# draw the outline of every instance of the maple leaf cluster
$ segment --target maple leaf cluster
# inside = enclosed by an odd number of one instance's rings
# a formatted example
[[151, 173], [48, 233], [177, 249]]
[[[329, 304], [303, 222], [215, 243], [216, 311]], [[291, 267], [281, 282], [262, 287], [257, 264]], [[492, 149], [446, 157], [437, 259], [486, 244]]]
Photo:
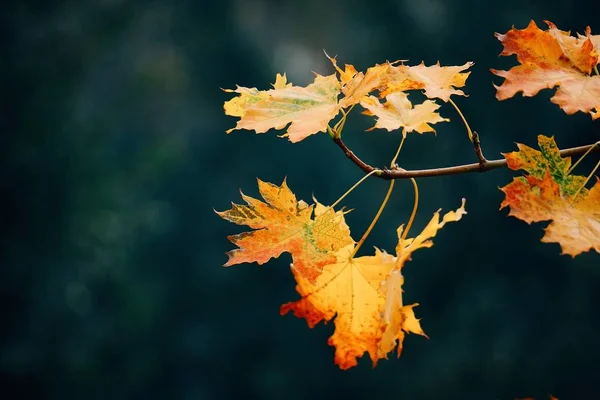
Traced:
[[[406, 332], [425, 335], [414, 313], [415, 304], [404, 305], [402, 298], [404, 278], [401, 271], [415, 250], [433, 246], [431, 240], [446, 223], [459, 221], [465, 213], [464, 204], [441, 217], [437, 211], [424, 230], [414, 238], [406, 239], [403, 225], [397, 229], [398, 243], [394, 256], [375, 247], [375, 255], [354, 257], [363, 240], [356, 244], [343, 217], [347, 212], [323, 205], [315, 199], [312, 205], [297, 200], [285, 181], [279, 186], [258, 180], [259, 191], [264, 201], [241, 194], [246, 205], [233, 204], [230, 210], [217, 213], [223, 218], [236, 224], [249, 226], [253, 230], [228, 237], [238, 247], [230, 252], [226, 266], [252, 262], [263, 264], [285, 252], [292, 256], [291, 268], [301, 299], [281, 305], [281, 314], [291, 313], [306, 320], [311, 329], [318, 323], [334, 320], [335, 330], [328, 343], [335, 348], [335, 361], [343, 370], [355, 366], [359, 357], [368, 352], [374, 365], [395, 349], [400, 356]], [[365, 164], [341, 143], [340, 133], [348, 112], [357, 105], [363, 108], [363, 114], [376, 118], [373, 129], [402, 130], [401, 148], [407, 133], [435, 132], [432, 125], [450, 120], [437, 113], [441, 102], [450, 102], [462, 118], [479, 159], [478, 172], [491, 169], [481, 150], [479, 136], [473, 133], [451, 95], [466, 96], [463, 91], [472, 62], [459, 66], [423, 65], [409, 66], [400, 61], [377, 64], [363, 72], [348, 63], [342, 69], [334, 58], [327, 56], [336, 71], [328, 76], [316, 75], [313, 82], [304, 87], [292, 85], [284, 74], [278, 74], [271, 90], [241, 87], [224, 91], [238, 95], [224, 103], [225, 114], [240, 118], [236, 126], [228, 131], [243, 129], [264, 133], [271, 129], [287, 129], [282, 136], [294, 143], [320, 132], [328, 132], [354, 163], [369, 173], [384, 172]], [[509, 214], [528, 223], [549, 221], [541, 242], [559, 243], [563, 253], [573, 257], [591, 250], [600, 251], [600, 179], [588, 189], [586, 185], [600, 164], [587, 177], [574, 175], [570, 157], [563, 158], [553, 138], [541, 135], [537, 137], [540, 151], [518, 143], [519, 151], [504, 154], [508, 168], [526, 173], [500, 189], [506, 196], [499, 208], [510, 208]], [[521, 30], [513, 28], [504, 34], [495, 34], [504, 47], [501, 56], [515, 55], [519, 64], [508, 71], [490, 70], [505, 81], [497, 88], [496, 99], [505, 100], [520, 92], [525, 96], [535, 96], [540, 90], [556, 88], [552, 101], [568, 114], [579, 112], [589, 113], [594, 121], [600, 117], [600, 74], [597, 67], [600, 49], [600, 35], [592, 35], [588, 26], [584, 35], [572, 36], [546, 20], [549, 29], [542, 31], [532, 20], [528, 27]], [[410, 90], [420, 90], [428, 99], [414, 105], [408, 96]], [[342, 117], [332, 129], [329, 123], [341, 113]], [[397, 153], [391, 163], [394, 170]], [[496, 159], [495, 166], [504, 164]]]
[[373, 256], [353, 257], [355, 242], [351, 236], [342, 211], [336, 211], [319, 203], [315, 198], [313, 206], [297, 200], [285, 181], [279, 186], [258, 180], [259, 192], [266, 202], [241, 194], [247, 205], [232, 204], [231, 210], [217, 212], [221, 217], [234, 223], [251, 227], [252, 231], [228, 237], [238, 248], [228, 253], [229, 259], [225, 266], [248, 262], [262, 264], [284, 252], [290, 253], [293, 261], [290, 268], [297, 283], [296, 291], [302, 296], [300, 300], [285, 304], [281, 308], [282, 315], [291, 311], [297, 316], [305, 319], [311, 328], [321, 321], [326, 322], [334, 319], [335, 331], [328, 343], [335, 347], [335, 363], [345, 370], [358, 364], [356, 358], [368, 352], [374, 365], [396, 347], [398, 356], [401, 352], [404, 335], [409, 332], [426, 336], [412, 309], [419, 304], [404, 305], [402, 299], [402, 287], [404, 280], [401, 271], [405, 263], [418, 248], [429, 248], [434, 244], [431, 240], [446, 223], [460, 220], [465, 213], [464, 202], [459, 209], [446, 213], [441, 219], [437, 211], [420, 235], [413, 238], [403, 238], [403, 225], [397, 229], [398, 243], [395, 256], [376, 248]]
[[[540, 135], [538, 139], [540, 151], [518, 143], [519, 150], [505, 155], [508, 167], [514, 170], [523, 169], [529, 174], [517, 178], [501, 189], [506, 196], [500, 208], [510, 207], [509, 214], [528, 223], [544, 221], [553, 221], [547, 226], [542, 242], [559, 242], [563, 254], [574, 256], [593, 249], [600, 253], [600, 184], [597, 180], [591, 189], [584, 188], [588, 178], [572, 174], [570, 158], [562, 158], [554, 139]], [[505, 34], [495, 34], [505, 48], [500, 55], [506, 56], [515, 54], [520, 65], [513, 67], [508, 71], [490, 70], [495, 74], [506, 79], [501, 85], [496, 87], [498, 100], [506, 100], [520, 91], [526, 96], [535, 96], [541, 89], [557, 87], [556, 93], [550, 100], [561, 107], [568, 115], [578, 111], [589, 113], [594, 121], [600, 117], [600, 78], [597, 67], [599, 61], [600, 35], [591, 35], [591, 28], [587, 27], [584, 35], [571, 36], [569, 32], [559, 30], [552, 22], [545, 21], [549, 28], [544, 32], [532, 20], [526, 28], [521, 30], [513, 28]]]
[[[272, 89], [259, 91], [255, 88], [238, 87], [234, 90], [225, 89], [239, 95], [224, 103], [225, 114], [241, 118], [235, 128], [229, 129], [227, 133], [237, 129], [253, 130], [257, 133], [265, 133], [271, 128], [282, 129], [289, 125], [284, 137], [295, 143], [319, 132], [326, 132], [330, 121], [336, 117], [342, 109], [347, 109], [359, 103], [365, 109], [364, 114], [378, 118], [373, 129], [378, 128], [390, 131], [402, 128], [404, 136], [410, 132], [422, 133], [435, 131], [431, 125], [450, 120], [440, 116], [437, 111], [440, 105], [433, 100], [426, 100], [422, 103], [413, 106], [406, 92], [410, 90], [421, 90], [430, 99], [439, 99], [445, 102], [449, 101], [451, 95], [465, 95], [463, 91], [455, 88], [464, 86], [470, 72], [461, 72], [472, 66], [472, 61], [460, 66], [443, 67], [438, 64], [426, 67], [423, 63], [416, 66], [409, 66], [396, 62], [388, 62], [368, 68], [366, 72], [358, 72], [353, 65], [346, 64], [343, 70], [337, 64], [336, 59], [328, 56], [338, 73], [326, 76], [316, 74], [314, 82], [305, 87], [295, 86], [288, 82], [285, 75], [278, 74]], [[379, 93], [377, 97], [369, 94], [375, 91]]]

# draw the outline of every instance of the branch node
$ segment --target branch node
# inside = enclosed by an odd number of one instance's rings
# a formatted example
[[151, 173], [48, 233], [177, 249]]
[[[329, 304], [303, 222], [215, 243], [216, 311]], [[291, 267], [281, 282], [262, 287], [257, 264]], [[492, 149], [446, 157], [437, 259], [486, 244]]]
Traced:
[[483, 153], [481, 146], [481, 144], [478, 133], [475, 131], [473, 131], [473, 139], [472, 141], [474, 146], [474, 150], [479, 162], [479, 172], [485, 172], [487, 169], [487, 164], [488, 162]]

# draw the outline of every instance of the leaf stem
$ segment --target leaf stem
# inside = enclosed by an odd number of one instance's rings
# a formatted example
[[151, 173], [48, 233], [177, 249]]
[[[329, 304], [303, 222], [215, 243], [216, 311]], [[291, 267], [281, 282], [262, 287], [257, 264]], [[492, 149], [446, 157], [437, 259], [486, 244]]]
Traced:
[[598, 161], [598, 162], [591, 172], [587, 177], [583, 183], [576, 192], [573, 197], [574, 198], [576, 198], [579, 193], [585, 186], [589, 181], [591, 178], [600, 167], [600, 161]]
[[351, 112], [354, 107], [354, 105], [353, 105], [347, 110], [349, 111], [345, 111], [342, 107], [341, 111], [343, 115], [343, 117], [336, 124], [333, 129], [336, 133], [337, 131], [338, 136], [341, 137], [341, 133], [344, 127], [347, 117], [347, 115]]
[[[381, 215], [390, 197], [394, 187], [394, 180], [392, 180], [389, 187], [388, 191], [377, 213], [371, 222], [371, 223], [355, 247], [350, 257], [352, 259], [356, 254], [374, 227]], [[397, 167], [395, 163], [399, 155], [403, 145], [405, 138], [404, 134], [398, 148], [392, 160], [391, 161], [390, 166], [393, 168]], [[410, 224], [416, 212], [416, 204], [413, 210], [413, 214], [409, 223]], [[412, 180], [416, 189], [416, 183], [414, 179]], [[417, 193], [417, 203], [418, 201], [418, 191]], [[373, 173], [372, 170], [369, 174]]]
[[415, 179], [411, 177], [411, 182], [412, 182], [415, 194], [415, 198], [412, 212], [408, 222], [406, 228], [403, 232], [401, 239], [404, 240], [408, 234], [417, 212], [419, 201], [419, 195], [418, 186]]
[[406, 137], [407, 136], [403, 135], [401, 141], [397, 150], [393, 158], [390, 163], [390, 167], [393, 168], [397, 167], [396, 162], [402, 148], [404, 141]]
[[596, 75], [600, 75], [600, 73], [598, 69], [597, 65], [594, 66], [594, 70], [596, 74]]
[[599, 146], [600, 148], [600, 141], [591, 145], [589, 149], [571, 166], [567, 172], [567, 174], [570, 174], [585, 157], [597, 146]]
[[380, 170], [375, 169], [370, 172], [364, 176], [358, 181], [349, 189], [328, 208], [333, 208], [336, 206], [348, 195], [365, 180], [372, 175], [378, 172]]
[[355, 258], [354, 257], [362, 245], [369, 235], [382, 213], [390, 197], [393, 190], [395, 181], [393, 179], [390, 183], [389, 188], [383, 201], [377, 213], [371, 222], [371, 223], [355, 247], [349, 259]]
[[467, 130], [467, 133], [470, 141], [473, 142], [473, 133], [466, 119], [461, 111], [454, 101], [451, 99], [449, 99], [449, 103], [453, 106], [461, 118]]

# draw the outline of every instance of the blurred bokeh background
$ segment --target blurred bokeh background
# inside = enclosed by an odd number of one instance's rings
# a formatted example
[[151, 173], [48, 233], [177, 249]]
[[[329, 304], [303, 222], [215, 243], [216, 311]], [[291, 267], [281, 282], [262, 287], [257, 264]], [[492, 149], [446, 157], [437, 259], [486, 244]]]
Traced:
[[[573, 259], [560, 255], [559, 245], [540, 243], [544, 224], [527, 225], [497, 210], [503, 196], [499, 189], [515, 174], [509, 170], [420, 180], [421, 202], [413, 230], [417, 233], [438, 209], [455, 209], [466, 196], [468, 216], [438, 233], [434, 248], [417, 252], [405, 269], [405, 303], [420, 302], [416, 313], [430, 339], [408, 335], [402, 357], [380, 362], [375, 370], [366, 356], [350, 371], [340, 371], [333, 363], [333, 349], [326, 344], [334, 324], [308, 329], [304, 320], [279, 315], [280, 304], [297, 298], [286, 254], [262, 267], [251, 264], [222, 269], [232, 245], [226, 236], [245, 230], [221, 219], [214, 213], [240, 201], [239, 190], [257, 197], [256, 177], [279, 184], [285, 178], [300, 199], [331, 203], [363, 175], [322, 133], [295, 145], [271, 132], [259, 136], [245, 130], [224, 134], [237, 121], [223, 114], [222, 103], [232, 96], [219, 88], [268, 87], [277, 72], [285, 72], [294, 84], [310, 84], [313, 70], [325, 75], [334, 72], [322, 49], [362, 70], [378, 62], [400, 59], [453, 66], [475, 61], [465, 92], [470, 96], [455, 99], [481, 138], [488, 159], [515, 149], [515, 141], [535, 146], [537, 134], [555, 135], [560, 147], [583, 145], [599, 140], [598, 122], [581, 113], [569, 117], [548, 100], [553, 92], [496, 102], [490, 68], [507, 69], [515, 58], [498, 57], [502, 47], [493, 34], [547, 19], [568, 31], [600, 30], [600, 3], [593, 1], [358, 0], [300, 1], [235, 0], [93, 0], [85, 1], [8, 1], [2, 5], [0, 180], [1, 193], [0, 314], [1, 399], [379, 399], [510, 399], [529, 396], [544, 399], [551, 393], [562, 399], [599, 398], [600, 257], [590, 252]], [[407, 169], [426, 168], [476, 161], [462, 125], [454, 110], [445, 104], [440, 112], [452, 122], [436, 125], [437, 135], [409, 136], [398, 163]], [[373, 121], [355, 111], [346, 125], [345, 140], [365, 161], [380, 166], [389, 161], [400, 138], [399, 132], [365, 131]], [[386, 211], [362, 250], [366, 255], [374, 245], [393, 252], [396, 227], [408, 219], [413, 199], [410, 182], [400, 181]], [[346, 217], [356, 239], [365, 230], [385, 194], [387, 183], [372, 178], [350, 195], [343, 205], [356, 210]], [[577, 171], [586, 175], [598, 158], [596, 154]]]

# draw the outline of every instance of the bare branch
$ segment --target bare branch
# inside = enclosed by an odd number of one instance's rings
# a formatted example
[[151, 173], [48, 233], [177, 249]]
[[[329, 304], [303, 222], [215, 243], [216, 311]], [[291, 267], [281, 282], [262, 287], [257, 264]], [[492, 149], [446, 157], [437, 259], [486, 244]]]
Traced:
[[[374, 175], [385, 180], [431, 177], [437, 176], [452, 175], [476, 172], [486, 172], [498, 168], [505, 167], [507, 163], [505, 159], [492, 160], [488, 161], [483, 156], [477, 135], [473, 136], [478, 139], [474, 141], [475, 151], [479, 159], [479, 163], [468, 164], [449, 167], [420, 170], [407, 170], [397, 167], [391, 169], [385, 168], [381, 169], [373, 167], [363, 161], [350, 150], [340, 138], [333, 139], [336, 144], [341, 148], [349, 159], [362, 170], [367, 173], [378, 170]], [[561, 157], [566, 157], [580, 155], [590, 150], [591, 152], [600, 151], [600, 145], [594, 144], [560, 150]]]

